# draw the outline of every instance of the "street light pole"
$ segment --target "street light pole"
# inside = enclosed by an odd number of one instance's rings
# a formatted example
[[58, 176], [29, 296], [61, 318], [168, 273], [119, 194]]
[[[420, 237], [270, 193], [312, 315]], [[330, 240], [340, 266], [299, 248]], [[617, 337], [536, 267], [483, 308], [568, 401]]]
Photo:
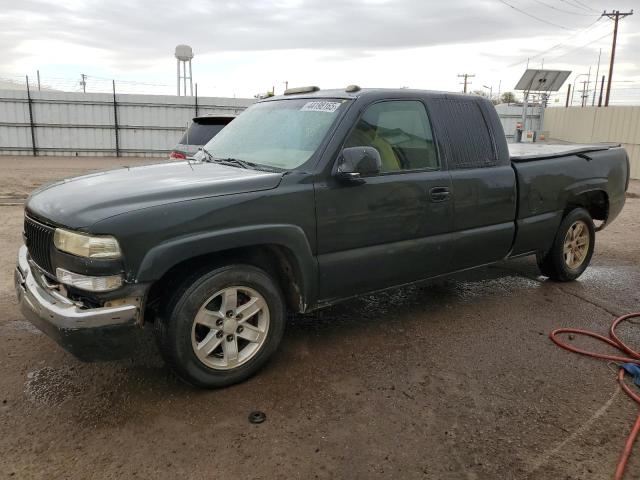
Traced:
[[577, 80], [582, 76], [586, 76], [589, 74], [583, 73], [582, 74], [578, 74], [574, 79], [574, 81], [572, 87], [571, 100], [569, 106], [572, 106], [576, 83], [578, 83]]

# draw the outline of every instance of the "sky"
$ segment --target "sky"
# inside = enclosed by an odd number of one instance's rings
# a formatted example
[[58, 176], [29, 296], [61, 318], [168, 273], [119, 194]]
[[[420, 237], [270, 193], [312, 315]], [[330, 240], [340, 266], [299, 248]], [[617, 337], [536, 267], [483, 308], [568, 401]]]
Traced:
[[[193, 77], [200, 95], [248, 97], [273, 89], [280, 94], [286, 86], [317, 85], [324, 89], [356, 84], [365, 87], [404, 87], [453, 91], [461, 91], [459, 74], [474, 74], [469, 90], [511, 91], [529, 63], [529, 67], [571, 70], [570, 82], [595, 78], [599, 52], [602, 47], [600, 74], [607, 73], [614, 22], [599, 15], [605, 10], [630, 11], [639, 0], [289, 0], [261, 1], [173, 0], [0, 0], [0, 79], [34, 78], [38, 69], [44, 84], [60, 88], [79, 89], [80, 73], [89, 75], [87, 87], [99, 89], [111, 83], [107, 79], [116, 79], [121, 88], [152, 93], [174, 93], [176, 88], [176, 61], [172, 54], [177, 43], [193, 46]], [[620, 102], [633, 97], [640, 102], [640, 12], [620, 21], [614, 78], [615, 100]], [[567, 85], [556, 98], [563, 103]]]

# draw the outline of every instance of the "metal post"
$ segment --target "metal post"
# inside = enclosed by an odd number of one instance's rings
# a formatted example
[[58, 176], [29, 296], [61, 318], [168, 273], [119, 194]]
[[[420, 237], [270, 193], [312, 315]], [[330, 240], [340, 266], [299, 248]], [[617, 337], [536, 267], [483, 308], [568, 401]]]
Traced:
[[120, 157], [119, 135], [118, 128], [117, 102], [116, 99], [115, 81], [112, 79], [113, 93], [113, 97], [114, 119], [115, 145], [116, 149], [116, 157]]
[[193, 89], [192, 70], [192, 62], [190, 58], [189, 63], [189, 71], [190, 89], [190, 93], [193, 97]]
[[569, 104], [569, 100], [571, 95], [571, 84], [568, 84], [568, 87], [566, 101], [565, 108], [568, 108]]
[[180, 61], [181, 60], [177, 59], [177, 96], [180, 96]]
[[586, 91], [583, 91], [583, 107], [588, 106], [588, 100], [589, 92], [590, 80], [591, 64], [589, 67], [587, 78]]
[[542, 131], [543, 127], [544, 119], [544, 113], [548, 103], [548, 97], [549, 95], [545, 93], [542, 93], [541, 96], [539, 112], [538, 125], [538, 131]]
[[37, 151], [35, 135], [35, 127], [33, 117], [32, 100], [30, 94], [30, 89], [28, 76], [26, 76], [26, 81], [27, 95], [29, 116], [30, 128], [32, 143], [32, 152], [34, 156], [37, 156]]
[[195, 117], [199, 116], [198, 115], [198, 85], [196, 81], [195, 86]]
[[602, 105], [603, 93], [605, 77], [603, 74], [602, 78], [600, 92], [598, 104], [598, 107], [601, 107]]
[[39, 70], [37, 70], [37, 77], [38, 91], [41, 91], [41, 87], [40, 76]]
[[186, 96], [187, 96], [186, 82], [186, 63], [187, 62], [183, 61], [183, 95]]
[[529, 92], [527, 91], [525, 92], [524, 93], [523, 103], [522, 124], [522, 131], [523, 135], [525, 134], [526, 130], [526, 124], [528, 104], [528, 98]]
[[599, 70], [600, 66], [601, 56], [602, 49], [600, 47], [599, 54], [597, 68], [597, 69], [594, 82], [594, 89], [592, 101], [592, 106], [596, 105], [595, 104], [595, 100], [597, 92], [597, 79], [599, 75]]

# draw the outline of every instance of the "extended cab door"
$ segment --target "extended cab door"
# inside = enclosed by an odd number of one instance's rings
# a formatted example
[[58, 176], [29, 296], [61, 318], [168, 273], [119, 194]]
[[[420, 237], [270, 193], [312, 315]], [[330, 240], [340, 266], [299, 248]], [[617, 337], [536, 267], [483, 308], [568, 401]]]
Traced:
[[448, 172], [442, 169], [424, 104], [418, 100], [390, 100], [374, 103], [365, 108], [344, 143], [344, 147], [371, 146], [379, 151], [382, 162], [382, 173], [368, 178], [361, 184], [345, 183], [331, 177], [316, 186], [318, 256], [320, 274], [320, 299], [329, 300], [409, 282], [443, 273], [448, 270], [451, 251], [450, 234], [452, 227], [451, 181]]
[[498, 261], [508, 255], [512, 247], [515, 234], [515, 222], [517, 203], [517, 190], [515, 173], [511, 165], [505, 137], [494, 108], [489, 102], [476, 97], [446, 95], [442, 98], [429, 98], [428, 107], [437, 120], [435, 124], [437, 136], [441, 140], [440, 151], [445, 156], [452, 182], [454, 224], [453, 229], [453, 250], [451, 270], [458, 270]]

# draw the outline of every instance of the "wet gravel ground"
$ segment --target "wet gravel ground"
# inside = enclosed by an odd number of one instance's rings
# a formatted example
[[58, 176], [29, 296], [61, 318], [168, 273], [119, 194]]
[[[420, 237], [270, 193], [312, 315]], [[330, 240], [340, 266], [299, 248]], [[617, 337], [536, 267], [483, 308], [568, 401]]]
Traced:
[[[177, 381], [161, 363], [149, 332], [143, 332], [140, 348], [132, 360], [87, 365], [79, 362], [22, 319], [13, 297], [12, 272], [21, 237], [22, 206], [0, 205], [0, 438], [0, 478], [273, 478], [530, 479], [609, 479], [638, 408], [618, 390], [613, 373], [604, 362], [582, 358], [559, 349], [546, 336], [554, 327], [573, 326], [606, 332], [613, 316], [640, 309], [640, 182], [633, 182], [631, 197], [618, 220], [598, 235], [593, 264], [578, 282], [560, 285], [541, 278], [531, 258], [507, 262], [427, 286], [414, 286], [362, 298], [290, 320], [281, 349], [261, 373], [241, 385], [217, 391], [197, 391]], [[26, 159], [20, 166], [1, 156], [0, 191], [19, 197], [35, 183], [85, 170], [100, 162], [100, 167], [121, 164], [123, 159]], [[640, 330], [634, 325], [620, 329], [626, 340], [640, 349]], [[626, 478], [640, 478], [640, 448], [637, 444]], [[260, 425], [249, 424], [247, 417], [254, 410], [264, 411], [268, 418]], [[31, 180], [29, 165], [45, 164]]]

